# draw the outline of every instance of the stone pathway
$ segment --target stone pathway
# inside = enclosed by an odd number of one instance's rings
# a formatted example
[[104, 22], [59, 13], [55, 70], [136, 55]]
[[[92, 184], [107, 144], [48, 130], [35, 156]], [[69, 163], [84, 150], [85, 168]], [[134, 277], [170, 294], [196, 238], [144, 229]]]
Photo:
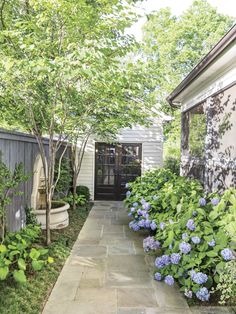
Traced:
[[176, 288], [167, 286], [166, 284], [157, 282], [153, 280], [153, 258], [143, 253], [142, 242], [145, 234], [141, 232], [135, 233], [128, 228], [129, 219], [123, 206], [122, 202], [96, 202], [88, 217], [82, 229], [69, 257], [45, 306], [43, 314], [155, 314], [159, 313], [172, 314], [190, 314], [191, 312], [186, 302], [183, 297]]

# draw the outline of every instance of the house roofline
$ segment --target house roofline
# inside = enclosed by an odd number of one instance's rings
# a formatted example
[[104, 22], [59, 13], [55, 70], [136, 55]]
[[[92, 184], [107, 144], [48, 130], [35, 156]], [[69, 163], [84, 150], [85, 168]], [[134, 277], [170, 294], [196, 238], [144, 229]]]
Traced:
[[185, 78], [172, 92], [167, 98], [167, 100], [171, 106], [175, 106], [177, 105], [174, 101], [175, 98], [187, 87], [213, 62], [236, 38], [236, 24], [234, 24], [234, 25], [222, 38], [210, 51], [193, 69]]

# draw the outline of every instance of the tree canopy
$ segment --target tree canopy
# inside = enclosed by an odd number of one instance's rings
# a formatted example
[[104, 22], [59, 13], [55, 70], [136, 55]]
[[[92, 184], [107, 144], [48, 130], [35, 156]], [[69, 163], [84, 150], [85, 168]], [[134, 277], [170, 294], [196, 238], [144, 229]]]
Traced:
[[212, 7], [206, 0], [195, 0], [190, 7], [179, 16], [172, 15], [170, 8], [164, 8], [147, 16], [147, 21], [143, 28], [143, 39], [142, 52], [147, 62], [147, 67], [151, 84], [150, 85], [150, 90], [154, 95], [158, 101], [162, 103], [168, 112], [168, 106], [165, 106], [165, 98], [177, 85], [209, 51], [228, 30], [233, 24], [234, 18], [218, 13], [216, 8]]
[[143, 28], [143, 43], [139, 52], [146, 61], [146, 87], [151, 101], [155, 100], [161, 104], [162, 110], [173, 115], [175, 119], [171, 124], [166, 126], [165, 131], [168, 139], [166, 147], [168, 148], [170, 154], [179, 154], [180, 140], [180, 128], [179, 111], [171, 108], [165, 99], [169, 94], [193, 68], [210, 50], [221, 38], [229, 29], [233, 24], [234, 18], [218, 13], [216, 8], [212, 7], [206, 0], [195, 0], [190, 7], [179, 16], [172, 15], [170, 8], [165, 8], [147, 15], [147, 21]]

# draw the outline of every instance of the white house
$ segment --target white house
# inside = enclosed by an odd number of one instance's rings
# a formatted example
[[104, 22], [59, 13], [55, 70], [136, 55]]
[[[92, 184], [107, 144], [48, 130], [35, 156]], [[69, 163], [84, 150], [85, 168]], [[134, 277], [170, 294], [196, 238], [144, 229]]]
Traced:
[[192, 176], [199, 179], [203, 182], [205, 189], [210, 191], [219, 190], [223, 190], [229, 187], [236, 187], [236, 24], [228, 32], [177, 87], [168, 97], [169, 103], [174, 106], [181, 106], [182, 110], [182, 130], [181, 153], [181, 171], [183, 175]]
[[152, 123], [152, 127], [134, 126], [132, 129], [128, 128], [122, 129], [120, 133], [117, 137], [116, 142], [112, 144], [105, 143], [100, 141], [92, 140], [87, 145], [83, 159], [81, 169], [78, 180], [78, 185], [84, 185], [89, 187], [92, 199], [102, 200], [108, 199], [119, 200], [123, 199], [127, 190], [125, 186], [126, 183], [133, 180], [148, 170], [154, 168], [162, 166], [163, 158], [163, 131], [162, 124], [166, 117], [163, 117]]

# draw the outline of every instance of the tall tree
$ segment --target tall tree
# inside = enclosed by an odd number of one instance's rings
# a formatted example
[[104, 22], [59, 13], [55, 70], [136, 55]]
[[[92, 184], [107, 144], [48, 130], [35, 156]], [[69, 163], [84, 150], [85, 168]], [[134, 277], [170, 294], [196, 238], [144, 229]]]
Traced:
[[[178, 121], [179, 113], [174, 113], [165, 100], [168, 95], [193, 68], [227, 31], [233, 24], [234, 18], [221, 14], [205, 0], [195, 0], [190, 7], [179, 16], [174, 16], [169, 8], [162, 9], [147, 16], [147, 21], [143, 28], [143, 44], [140, 52], [146, 61], [146, 87], [149, 92], [149, 97], [156, 100], [161, 104], [164, 111], [172, 114]], [[172, 125], [166, 128], [166, 134], [171, 140], [174, 140], [179, 131], [178, 123], [174, 122], [175, 129]]]
[[[98, 131], [97, 125], [100, 125], [99, 133], [103, 128], [103, 123], [116, 121], [116, 128], [125, 125], [123, 121], [114, 118], [118, 112], [124, 119], [127, 126], [134, 115], [141, 121], [145, 117], [137, 114], [138, 108], [143, 109], [143, 102], [139, 100], [140, 93], [134, 82], [129, 82], [126, 77], [127, 71], [122, 71], [121, 60], [134, 44], [133, 38], [124, 35], [124, 30], [132, 23], [134, 16], [130, 9], [129, 4], [125, 5], [120, 0], [32, 0], [26, 1], [12, 0], [3, 4], [0, 10], [1, 29], [0, 34], [0, 43], [2, 48], [0, 54], [0, 91], [1, 119], [11, 125], [18, 125], [34, 134], [37, 139], [45, 173], [46, 211], [47, 243], [50, 244], [50, 214], [53, 195], [58, 178], [55, 178], [55, 159], [63, 141], [73, 138], [75, 134], [86, 135], [92, 131]], [[49, 150], [45, 150], [42, 137], [45, 133], [49, 138]]]

